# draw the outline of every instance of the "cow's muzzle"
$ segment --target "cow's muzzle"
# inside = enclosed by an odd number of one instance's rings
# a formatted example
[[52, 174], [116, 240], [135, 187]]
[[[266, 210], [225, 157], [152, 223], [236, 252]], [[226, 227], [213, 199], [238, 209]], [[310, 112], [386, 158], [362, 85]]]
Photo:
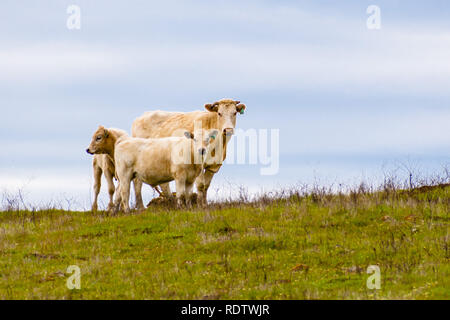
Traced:
[[223, 131], [223, 132], [226, 136], [230, 136], [234, 134], [234, 129], [232, 128], [225, 128]]
[[90, 151], [89, 147], [87, 150], [86, 148], [86, 152], [89, 154], [93, 155], [94, 153]]

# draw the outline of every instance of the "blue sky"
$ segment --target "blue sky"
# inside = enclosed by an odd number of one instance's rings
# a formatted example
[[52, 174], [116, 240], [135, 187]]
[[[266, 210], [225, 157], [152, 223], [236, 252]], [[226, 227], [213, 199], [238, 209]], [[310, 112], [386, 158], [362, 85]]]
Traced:
[[[225, 165], [212, 186], [218, 189], [231, 182], [256, 191], [264, 185], [267, 189], [315, 180], [353, 182], [365, 176], [380, 176], [385, 166], [395, 167], [398, 162], [410, 162], [427, 173], [449, 164], [450, 144], [448, 125], [450, 121], [450, 26], [448, 1], [134, 1], [43, 0], [39, 1], [3, 0], [0, 5], [0, 109], [0, 188], [12, 192], [21, 186], [26, 190], [30, 201], [51, 201], [55, 198], [68, 196], [83, 204], [89, 203], [91, 183], [91, 159], [84, 151], [95, 128], [100, 124], [130, 130], [132, 121], [143, 112], [156, 109], [183, 111], [202, 109], [202, 105], [227, 97], [238, 99], [247, 104], [247, 114], [238, 119], [238, 127], [244, 129], [255, 128], [280, 129], [280, 174], [266, 178], [259, 175], [259, 166]], [[68, 30], [66, 9], [71, 3], [81, 7], [81, 30]], [[381, 30], [368, 30], [366, 8], [373, 3], [381, 8]]]

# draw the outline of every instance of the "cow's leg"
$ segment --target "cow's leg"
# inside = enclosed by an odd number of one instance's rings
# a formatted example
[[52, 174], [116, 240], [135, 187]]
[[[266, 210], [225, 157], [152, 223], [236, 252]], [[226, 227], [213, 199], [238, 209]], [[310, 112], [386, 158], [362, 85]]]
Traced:
[[[170, 185], [169, 183], [165, 183], [160, 185], [163, 195], [168, 198], [172, 198], [172, 194], [170, 189]], [[178, 188], [177, 191], [178, 193]]]
[[93, 186], [94, 192], [94, 200], [92, 206], [92, 211], [95, 212], [98, 210], [98, 198], [101, 187], [101, 183], [102, 169], [94, 162], [93, 166], [94, 176], [94, 188]]
[[113, 208], [115, 213], [117, 213], [120, 209], [121, 200], [121, 196], [120, 179], [118, 182], [118, 185], [116, 189], [117, 191], [115, 193], [114, 205]]
[[186, 183], [185, 186], [185, 197], [186, 205], [189, 209], [190, 208], [192, 207], [192, 203], [193, 189], [194, 183]]
[[142, 198], [142, 185], [143, 185], [142, 181], [137, 178], [136, 177], [133, 181], [134, 188], [135, 194], [135, 200], [136, 204], [135, 205], [136, 210], [144, 210], [145, 208]]
[[206, 206], [207, 204], [207, 192], [211, 183], [214, 173], [210, 171], [206, 170], [204, 170], [196, 180], [196, 185], [198, 193], [197, 201], [198, 201], [199, 206]]
[[159, 197], [162, 197], [163, 195], [161, 191], [159, 190], [158, 186], [152, 188], [158, 193]]
[[179, 208], [183, 207], [186, 194], [185, 195], [186, 185], [186, 179], [184, 178], [179, 178], [177, 179], [176, 180], [176, 192], [177, 204]]
[[113, 179], [114, 177], [112, 173], [108, 171], [106, 173], [105, 171], [105, 176], [108, 186], [108, 191], [110, 200], [107, 209], [108, 211], [112, 209], [114, 206], [114, 199], [115, 187]]
[[121, 199], [122, 209], [125, 213], [129, 213], [130, 212], [129, 201], [131, 182], [132, 179], [131, 175], [123, 179], [121, 179], [120, 185], [120, 189]]
[[131, 168], [127, 168], [126, 165], [121, 165], [116, 163], [116, 172], [119, 183], [116, 194], [115, 205], [115, 212], [119, 211], [120, 204], [122, 210], [127, 213], [130, 212], [129, 201], [131, 182], [133, 179], [133, 172]]

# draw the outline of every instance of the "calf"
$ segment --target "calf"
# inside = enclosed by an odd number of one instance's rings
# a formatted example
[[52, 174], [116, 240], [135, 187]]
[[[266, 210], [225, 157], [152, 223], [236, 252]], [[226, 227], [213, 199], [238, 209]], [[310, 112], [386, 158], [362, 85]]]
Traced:
[[215, 142], [219, 134], [218, 130], [212, 130], [202, 130], [194, 135], [189, 132], [185, 132], [185, 137], [172, 137], [152, 139], [136, 138], [129, 138], [123, 139], [116, 144], [114, 155], [117, 175], [119, 182], [119, 190], [115, 200], [116, 208], [121, 202], [122, 208], [125, 212], [129, 212], [129, 205], [130, 187], [131, 181], [135, 179], [146, 183], [153, 187], [175, 180], [176, 184], [177, 205], [182, 207], [185, 203], [190, 208], [193, 185], [197, 177], [201, 174], [207, 155], [211, 153], [210, 150], [215, 147]]
[[107, 210], [111, 210], [114, 205], [113, 197], [115, 192], [115, 186], [113, 180], [115, 176], [114, 151], [115, 142], [121, 137], [129, 136], [125, 131], [118, 129], [111, 128], [106, 130], [103, 126], [100, 126], [95, 133], [92, 139], [92, 141], [89, 147], [86, 151], [90, 154], [94, 155], [93, 160], [94, 186], [94, 199], [92, 209], [94, 212], [98, 210], [98, 197], [101, 187], [101, 181], [102, 173], [105, 177], [108, 185], [109, 200], [110, 199]]

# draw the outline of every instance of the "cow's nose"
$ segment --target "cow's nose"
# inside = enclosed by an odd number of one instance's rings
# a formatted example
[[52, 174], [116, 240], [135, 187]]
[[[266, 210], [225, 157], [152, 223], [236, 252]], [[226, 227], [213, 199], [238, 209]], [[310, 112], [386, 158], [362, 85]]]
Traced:
[[225, 128], [223, 132], [228, 136], [233, 135], [234, 133], [234, 129], [232, 128]]
[[204, 148], [200, 148], [198, 151], [201, 156], [202, 154], [202, 156], [206, 154], [206, 149]]
[[88, 154], [92, 154], [89, 149], [90, 148], [86, 149], [86, 151]]

